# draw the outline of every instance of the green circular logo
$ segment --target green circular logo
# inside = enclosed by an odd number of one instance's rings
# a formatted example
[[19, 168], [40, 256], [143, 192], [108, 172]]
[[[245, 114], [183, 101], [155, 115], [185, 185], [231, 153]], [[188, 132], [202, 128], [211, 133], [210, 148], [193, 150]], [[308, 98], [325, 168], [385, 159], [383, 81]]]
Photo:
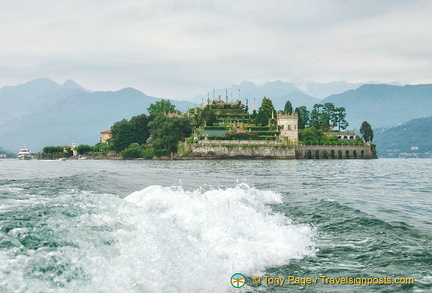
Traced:
[[246, 282], [246, 280], [245, 276], [240, 273], [237, 273], [233, 274], [230, 281], [231, 281], [231, 285], [236, 288], [240, 288], [244, 286]]

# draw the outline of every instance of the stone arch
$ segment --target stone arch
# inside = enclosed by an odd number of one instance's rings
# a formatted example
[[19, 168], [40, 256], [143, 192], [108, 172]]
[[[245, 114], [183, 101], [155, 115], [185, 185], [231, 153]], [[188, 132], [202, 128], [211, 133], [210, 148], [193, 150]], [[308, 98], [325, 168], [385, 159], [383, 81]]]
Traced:
[[354, 139], [354, 136], [350, 136], [349, 139]]
[[311, 150], [307, 150], [307, 154], [306, 155], [307, 159], [312, 159], [312, 151]]
[[345, 155], [346, 155], [346, 159], [349, 159], [350, 157], [350, 155], [349, 150], [346, 150]]
[[333, 150], [331, 150], [330, 155], [330, 156], [333, 160], [335, 157], [335, 151]]
[[364, 158], [365, 152], [363, 149], [361, 152], [361, 158]]
[[353, 152], [353, 158], [356, 159], [358, 158], [357, 153], [357, 152], [355, 149]]
[[348, 139], [348, 136], [344, 136], [343, 139]]
[[315, 153], [315, 158], [318, 159], [320, 158], [319, 150], [316, 150]]
[[323, 151], [322, 155], [324, 159], [328, 159], [329, 157], [328, 158], [328, 154], [327, 150], [323, 150]]
[[343, 153], [342, 150], [338, 150], [338, 158], [340, 159], [344, 158], [342, 157]]

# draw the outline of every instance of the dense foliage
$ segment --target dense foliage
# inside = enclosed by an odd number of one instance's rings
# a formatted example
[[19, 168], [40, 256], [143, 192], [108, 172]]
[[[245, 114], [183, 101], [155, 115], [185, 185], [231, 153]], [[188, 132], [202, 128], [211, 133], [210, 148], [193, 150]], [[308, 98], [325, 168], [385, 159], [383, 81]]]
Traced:
[[345, 118], [346, 116], [346, 112], [344, 107], [337, 108], [333, 103], [327, 103], [323, 104], [315, 104], [309, 116], [309, 125], [327, 132], [331, 127], [333, 128], [337, 126], [339, 130], [343, 130], [348, 127], [348, 123]]
[[317, 144], [315, 145], [322, 144], [335, 144], [339, 141], [338, 140], [336, 136], [329, 136], [325, 135], [321, 129], [317, 129], [317, 128], [313, 126], [302, 130], [301, 135], [301, 141], [306, 144]]
[[361, 126], [360, 131], [360, 132], [362, 135], [364, 142], [372, 142], [373, 140], [373, 131], [371, 125], [366, 121], [364, 121]]
[[[192, 133], [191, 124], [192, 120], [188, 118], [174, 116], [170, 117], [169, 113], [179, 113], [175, 109], [174, 105], [168, 100], [162, 100], [151, 104], [148, 109], [150, 116], [143, 114], [132, 117], [129, 121], [125, 119], [117, 122], [111, 127], [112, 135], [112, 144], [115, 150], [121, 154], [124, 158], [151, 158], [154, 156], [160, 156], [168, 154], [176, 150], [178, 142], [183, 140]], [[211, 125], [216, 121], [214, 113], [209, 107], [207, 110], [192, 112], [196, 123], [201, 121], [205, 121]], [[191, 112], [187, 114], [190, 116]]]
[[163, 115], [159, 115], [152, 120], [148, 125], [151, 133], [150, 142], [153, 147], [157, 149], [164, 149], [170, 151], [176, 151], [178, 142], [183, 140], [187, 137], [192, 133], [191, 123], [190, 119], [181, 117], [168, 117]]
[[263, 110], [260, 110], [257, 115], [255, 120], [255, 124], [263, 126], [268, 125], [269, 121], [269, 119], [266, 114]]
[[153, 102], [147, 109], [150, 115], [161, 115], [175, 112], [175, 105], [172, 104], [171, 101], [162, 99], [161, 101], [156, 101], [153, 105]]
[[129, 121], [125, 119], [115, 123], [111, 128], [112, 134], [112, 141], [114, 149], [119, 152], [125, 149], [132, 143], [145, 144], [150, 134], [147, 125], [150, 119], [146, 114], [140, 114], [142, 115], [133, 116]]
[[201, 114], [200, 124], [206, 123], [204, 124], [208, 126], [213, 126], [213, 124], [217, 122], [216, 116], [214, 112], [211, 109], [209, 105], [207, 105], [204, 109]]
[[47, 154], [58, 153], [63, 152], [63, 148], [65, 147], [57, 146], [47, 146], [42, 149], [43, 154], [44, 153]]
[[79, 145], [77, 148], [77, 150], [78, 154], [83, 155], [93, 151], [95, 149], [91, 146], [87, 145]]
[[68, 158], [72, 156], [72, 151], [71, 147], [65, 146], [47, 146], [42, 149], [43, 156], [49, 158], [55, 159], [62, 158]]

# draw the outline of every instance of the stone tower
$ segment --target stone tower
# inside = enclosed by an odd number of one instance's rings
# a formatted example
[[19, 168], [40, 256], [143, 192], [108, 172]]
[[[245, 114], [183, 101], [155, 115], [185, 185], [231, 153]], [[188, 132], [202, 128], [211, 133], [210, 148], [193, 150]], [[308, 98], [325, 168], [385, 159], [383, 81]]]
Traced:
[[73, 140], [71, 149], [73, 153], [73, 157], [77, 157], [78, 155], [77, 149], [76, 142]]
[[280, 126], [280, 133], [281, 131], [280, 137], [285, 138], [283, 137], [287, 137], [290, 142], [297, 142], [298, 140], [298, 116], [295, 112], [293, 115], [278, 115], [277, 120], [277, 125]]

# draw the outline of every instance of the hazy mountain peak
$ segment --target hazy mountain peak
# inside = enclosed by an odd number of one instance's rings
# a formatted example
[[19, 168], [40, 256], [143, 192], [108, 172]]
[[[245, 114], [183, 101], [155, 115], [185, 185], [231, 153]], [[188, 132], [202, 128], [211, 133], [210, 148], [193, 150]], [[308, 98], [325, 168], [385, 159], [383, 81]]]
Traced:
[[6, 86], [2, 88], [0, 93], [10, 96], [19, 95], [25, 97], [36, 96], [53, 93], [61, 90], [62, 86], [59, 84], [47, 78], [38, 78], [40, 79], [35, 79], [26, 83], [14, 86]]
[[239, 86], [235, 85], [231, 86], [234, 88], [235, 87], [243, 88], [244, 89], [255, 88], [256, 86], [253, 82], [247, 81], [242, 81]]
[[16, 88], [23, 89], [36, 92], [47, 92], [60, 89], [61, 85], [47, 78], [39, 78], [41, 79], [37, 79], [27, 82], [24, 84], [16, 86]]
[[24, 85], [29, 86], [60, 86], [58, 83], [48, 78], [39, 78], [32, 80], [25, 83]]
[[89, 91], [83, 87], [75, 82], [75, 81], [68, 79], [70, 80], [66, 80], [63, 84], [63, 88], [71, 89], [75, 89], [85, 91]]
[[147, 96], [144, 93], [138, 90], [131, 87], [127, 87], [125, 88], [124, 88], [118, 91], [120, 93], [125, 93], [135, 95], [142, 95]]

